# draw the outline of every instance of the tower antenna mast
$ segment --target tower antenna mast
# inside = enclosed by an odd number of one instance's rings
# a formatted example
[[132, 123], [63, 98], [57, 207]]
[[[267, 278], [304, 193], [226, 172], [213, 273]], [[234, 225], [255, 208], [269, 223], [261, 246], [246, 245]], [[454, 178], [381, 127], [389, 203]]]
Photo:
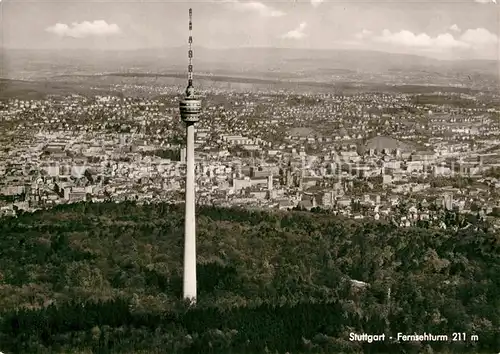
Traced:
[[[192, 88], [193, 86], [193, 69], [192, 60], [193, 56], [192, 43], [193, 39], [192, 38], [192, 10], [190, 7], [189, 12], [189, 37], [188, 42], [189, 46], [188, 53], [188, 88]], [[190, 92], [188, 91], [185, 94], [189, 96]]]

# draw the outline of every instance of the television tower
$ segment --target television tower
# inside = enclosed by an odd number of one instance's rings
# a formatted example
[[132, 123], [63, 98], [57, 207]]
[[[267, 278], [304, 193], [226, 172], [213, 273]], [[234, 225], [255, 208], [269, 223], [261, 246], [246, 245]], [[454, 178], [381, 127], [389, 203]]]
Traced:
[[193, 70], [192, 59], [193, 55], [192, 46], [192, 9], [189, 9], [189, 38], [188, 42], [189, 46], [188, 53], [188, 85], [185, 92], [185, 98], [181, 100], [179, 106], [181, 118], [186, 125], [186, 174], [185, 197], [185, 233], [184, 256], [183, 291], [183, 297], [192, 303], [196, 303], [197, 291], [196, 254], [195, 200], [195, 173], [194, 140], [195, 129], [194, 125], [199, 119], [199, 115], [201, 111], [201, 100], [195, 97], [193, 83]]

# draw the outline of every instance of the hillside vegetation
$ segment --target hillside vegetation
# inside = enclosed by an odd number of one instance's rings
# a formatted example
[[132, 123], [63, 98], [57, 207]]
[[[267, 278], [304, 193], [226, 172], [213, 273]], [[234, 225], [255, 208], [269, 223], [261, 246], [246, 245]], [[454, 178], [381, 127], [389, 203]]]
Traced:
[[[189, 308], [181, 301], [183, 240], [183, 206], [162, 204], [140, 206], [127, 203], [81, 203], [0, 220], [0, 350], [7, 353], [293, 353], [491, 353], [500, 351], [500, 247], [498, 234], [462, 230], [457, 232], [412, 228], [401, 229], [384, 223], [352, 221], [329, 215], [300, 212], [277, 213], [208, 207], [198, 209], [198, 267], [199, 299], [196, 308]], [[451, 341], [418, 343], [387, 341], [367, 343], [349, 341], [349, 332], [387, 335], [423, 333], [448, 334]], [[479, 335], [479, 340], [452, 341], [453, 331]], [[369, 283], [367, 288], [354, 286], [350, 278]]]
[[110, 88], [93, 89], [88, 85], [81, 85], [75, 82], [38, 81], [12, 80], [0, 78], [0, 100], [16, 99], [27, 100], [41, 100], [45, 99], [50, 95], [63, 96], [67, 96], [71, 93], [89, 96], [100, 95], [110, 95], [122, 97], [123, 95], [119, 92]]

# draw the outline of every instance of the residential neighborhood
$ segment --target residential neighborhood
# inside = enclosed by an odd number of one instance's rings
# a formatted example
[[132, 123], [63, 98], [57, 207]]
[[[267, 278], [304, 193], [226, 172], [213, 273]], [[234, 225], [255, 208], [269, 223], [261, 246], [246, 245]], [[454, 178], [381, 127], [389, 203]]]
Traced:
[[[293, 209], [321, 210], [354, 218], [388, 219], [404, 227], [425, 221], [440, 227], [447, 227], [441, 216], [446, 210], [476, 215], [500, 226], [498, 189], [500, 185], [500, 111], [485, 103], [484, 97], [436, 91], [433, 95], [370, 93], [348, 95], [326, 94], [297, 94], [281, 91], [263, 93], [203, 91], [203, 113], [197, 126], [195, 144], [197, 204], [204, 204], [286, 210]], [[0, 105], [0, 123], [3, 131], [0, 155], [0, 177], [1, 213], [7, 215], [70, 203], [132, 200], [142, 204], [160, 201], [183, 202], [185, 180], [185, 134], [178, 110], [179, 96], [171, 90], [153, 98], [139, 98], [108, 96], [87, 97], [76, 95], [35, 100], [10, 99]]]

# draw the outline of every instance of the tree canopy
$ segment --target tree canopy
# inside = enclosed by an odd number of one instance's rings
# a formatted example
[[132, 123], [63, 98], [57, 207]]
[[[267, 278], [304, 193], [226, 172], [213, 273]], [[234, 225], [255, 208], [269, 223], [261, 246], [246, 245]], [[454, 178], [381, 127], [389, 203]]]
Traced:
[[[389, 223], [351, 220], [332, 215], [297, 211], [271, 212], [233, 208], [201, 207], [197, 210], [198, 300], [196, 307], [190, 308], [181, 301], [184, 210], [181, 204], [87, 203], [57, 206], [52, 209], [0, 219], [0, 350], [9, 353], [64, 353], [68, 352], [133, 353], [419, 353], [492, 353], [500, 349], [500, 237], [492, 232], [464, 230], [455, 231], [414, 228], [398, 228]], [[396, 336], [398, 332], [408, 334], [418, 333], [447, 334], [449, 342], [353, 342], [348, 339], [351, 332]], [[467, 333], [468, 340], [452, 341], [453, 332]], [[364, 281], [369, 286], [361, 287], [351, 280]], [[479, 340], [470, 340], [474, 333]]]

